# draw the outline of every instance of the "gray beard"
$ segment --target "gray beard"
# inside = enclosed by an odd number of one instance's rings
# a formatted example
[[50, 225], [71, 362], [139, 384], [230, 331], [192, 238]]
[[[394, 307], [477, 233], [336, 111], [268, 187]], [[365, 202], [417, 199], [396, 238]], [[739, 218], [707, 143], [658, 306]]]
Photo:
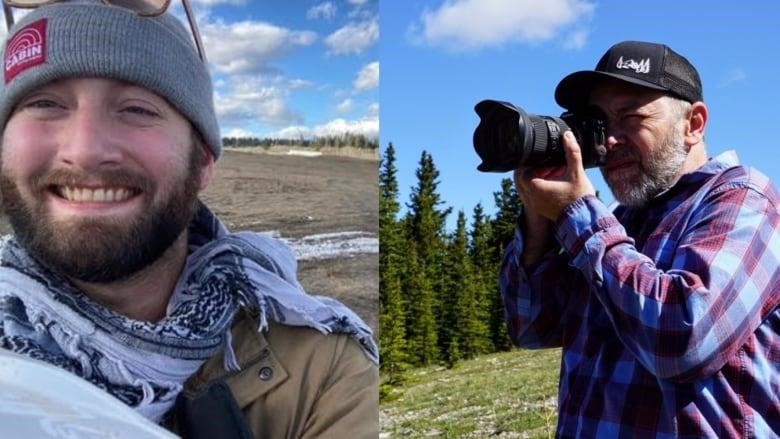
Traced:
[[676, 125], [659, 147], [654, 150], [644, 159], [640, 159], [640, 174], [635, 178], [618, 180], [614, 175], [611, 179], [601, 170], [603, 176], [617, 201], [621, 204], [628, 207], [637, 208], [647, 205], [655, 196], [671, 187], [678, 177], [688, 155], [680, 129]]

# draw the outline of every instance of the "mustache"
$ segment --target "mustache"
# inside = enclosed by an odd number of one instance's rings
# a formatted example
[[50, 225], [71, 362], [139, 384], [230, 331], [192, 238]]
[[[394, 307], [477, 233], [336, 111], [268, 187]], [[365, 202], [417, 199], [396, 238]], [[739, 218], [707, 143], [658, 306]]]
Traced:
[[626, 145], [620, 148], [612, 149], [607, 152], [606, 159], [607, 162], [622, 160], [627, 159], [633, 159], [640, 160], [641, 156], [635, 148]]
[[104, 169], [87, 172], [65, 169], [48, 169], [32, 176], [31, 181], [31, 185], [34, 191], [38, 192], [42, 192], [53, 186], [84, 186], [88, 182], [93, 186], [96, 182], [103, 186], [112, 187], [121, 187], [130, 189], [134, 191], [150, 193], [155, 189], [155, 183], [140, 173], [134, 171], [123, 169]]

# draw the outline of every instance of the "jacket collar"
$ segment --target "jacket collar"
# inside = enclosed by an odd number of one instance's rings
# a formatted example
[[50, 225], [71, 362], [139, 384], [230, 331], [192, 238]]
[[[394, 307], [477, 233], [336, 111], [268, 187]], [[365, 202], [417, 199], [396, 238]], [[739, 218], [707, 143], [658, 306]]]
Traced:
[[[289, 376], [288, 370], [279, 360], [271, 348], [265, 333], [257, 330], [256, 323], [257, 316], [252, 316], [249, 312], [244, 312], [238, 316], [232, 330], [235, 354], [241, 371], [235, 372], [227, 372], [222, 361], [223, 356], [219, 354], [208, 360], [195, 375], [188, 380], [185, 386], [185, 394], [193, 395], [208, 382], [216, 380], [224, 380], [233, 391], [237, 404], [242, 409], [260, 397], [282, 384]], [[270, 322], [270, 331], [276, 323]]]

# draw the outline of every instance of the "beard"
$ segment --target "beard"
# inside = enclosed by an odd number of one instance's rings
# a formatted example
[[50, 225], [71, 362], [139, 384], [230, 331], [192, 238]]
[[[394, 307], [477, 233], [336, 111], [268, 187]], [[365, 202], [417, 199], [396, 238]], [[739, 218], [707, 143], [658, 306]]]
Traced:
[[607, 160], [629, 157], [638, 159], [639, 174], [631, 178], [627, 178], [621, 173], [614, 173], [610, 176], [601, 168], [602, 175], [617, 201], [624, 206], [635, 208], [643, 207], [658, 194], [671, 187], [676, 180], [688, 154], [681, 131], [675, 124], [660, 145], [644, 157], [633, 147], [626, 146], [608, 155]]
[[47, 211], [45, 199], [53, 184], [75, 186], [86, 176], [82, 173], [63, 170], [46, 170], [32, 179], [33, 201], [25, 201], [13, 179], [3, 170], [0, 174], [0, 190], [4, 210], [21, 245], [36, 259], [48, 268], [80, 281], [92, 283], [107, 283], [125, 280], [159, 259], [184, 231], [194, 214], [197, 199], [202, 160], [202, 154], [196, 153], [200, 146], [194, 145], [190, 151], [187, 168], [184, 173], [171, 181], [163, 198], [155, 202], [151, 197], [159, 186], [144, 176], [125, 170], [113, 170], [90, 174], [108, 186], [129, 187], [139, 191], [144, 198], [142, 212], [133, 218], [91, 218], [56, 222]]

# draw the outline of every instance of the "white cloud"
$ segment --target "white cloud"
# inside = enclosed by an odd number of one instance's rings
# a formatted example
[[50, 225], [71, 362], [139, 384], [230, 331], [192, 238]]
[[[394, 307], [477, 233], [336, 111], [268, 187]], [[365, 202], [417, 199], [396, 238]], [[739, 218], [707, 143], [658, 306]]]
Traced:
[[209, 61], [213, 68], [218, 72], [228, 74], [239, 74], [265, 72], [272, 70], [271, 62], [299, 48], [309, 46], [315, 42], [317, 38], [316, 33], [312, 31], [297, 31], [262, 22], [244, 21], [230, 24], [218, 23], [208, 23], [203, 26], [202, 33]]
[[379, 122], [378, 118], [367, 117], [359, 120], [347, 120], [340, 118], [335, 119], [322, 125], [315, 126], [312, 131], [315, 137], [320, 137], [343, 134], [345, 133], [362, 134], [367, 137], [372, 138], [377, 138], [379, 133]]
[[215, 108], [222, 127], [236, 127], [259, 121], [267, 124], [283, 126], [302, 122], [303, 117], [290, 109], [286, 101], [287, 93], [287, 88], [265, 84], [260, 78], [238, 77], [230, 78], [229, 85], [215, 95]]
[[356, 91], [364, 91], [376, 88], [379, 84], [379, 62], [375, 61], [364, 66], [358, 73], [353, 85]]
[[[575, 25], [581, 25], [589, 20], [596, 6], [586, 0], [548, 0], [541, 2], [534, 0], [449, 0], [436, 10], [427, 10], [421, 15], [421, 24], [410, 29], [412, 38], [423, 43], [455, 50], [471, 50], [517, 42], [532, 43], [551, 40]], [[580, 38], [587, 34], [579, 34]]]
[[325, 38], [325, 43], [328, 48], [328, 53], [335, 55], [360, 54], [375, 44], [379, 37], [379, 25], [378, 20], [373, 19], [361, 22], [348, 24], [334, 32]]
[[[247, 0], [199, 0], [198, 20], [214, 81], [216, 109], [223, 137], [258, 137], [307, 138], [330, 135], [342, 135], [348, 132], [377, 138], [379, 130], [379, 103], [367, 105], [362, 103], [366, 97], [374, 101], [378, 82], [378, 62], [364, 64], [350, 79], [350, 70], [335, 83], [309, 70], [291, 77], [287, 76], [287, 59], [294, 59], [304, 50], [323, 39], [328, 55], [348, 55], [370, 53], [375, 49], [379, 37], [378, 8], [374, 0], [348, 0], [343, 3], [332, 0], [315, 0], [302, 10], [312, 20], [332, 20], [343, 14], [347, 24], [331, 33], [319, 35], [304, 24], [292, 28], [287, 25], [257, 21], [230, 22], [215, 14], [206, 5], [234, 2], [248, 4]], [[303, 96], [324, 95], [329, 92], [338, 97], [333, 101], [338, 117], [331, 120], [314, 120], [299, 98]], [[366, 111], [363, 115], [352, 116], [356, 109]], [[186, 20], [183, 13], [177, 9], [180, 19]], [[357, 92], [363, 93], [360, 101], [355, 98]], [[278, 129], [274, 134], [268, 131]]]
[[226, 133], [222, 133], [223, 137], [246, 138], [251, 137], [255, 137], [257, 136], [253, 133], [244, 129], [238, 128], [234, 128]]
[[347, 120], [342, 118], [338, 118], [325, 123], [311, 127], [300, 125], [293, 125], [266, 136], [273, 138], [283, 138], [292, 139], [321, 137], [342, 135], [346, 133], [357, 134], [362, 134], [368, 138], [377, 139], [379, 134], [379, 121], [378, 116], [369, 116], [355, 120]]
[[347, 113], [351, 111], [354, 107], [354, 103], [351, 99], [347, 98], [341, 102], [336, 106], [336, 109], [338, 113]]
[[320, 19], [320, 18], [329, 20], [334, 18], [337, 12], [337, 8], [335, 4], [329, 1], [321, 3], [309, 9], [306, 14], [307, 18], [312, 19]]
[[307, 80], [301, 79], [292, 79], [287, 81], [287, 86], [291, 89], [303, 89], [310, 88], [315, 84], [312, 82]]
[[285, 139], [298, 139], [302, 138], [306, 139], [312, 137], [312, 131], [309, 127], [301, 125], [295, 125], [286, 127], [274, 133], [269, 134], [263, 137]]

